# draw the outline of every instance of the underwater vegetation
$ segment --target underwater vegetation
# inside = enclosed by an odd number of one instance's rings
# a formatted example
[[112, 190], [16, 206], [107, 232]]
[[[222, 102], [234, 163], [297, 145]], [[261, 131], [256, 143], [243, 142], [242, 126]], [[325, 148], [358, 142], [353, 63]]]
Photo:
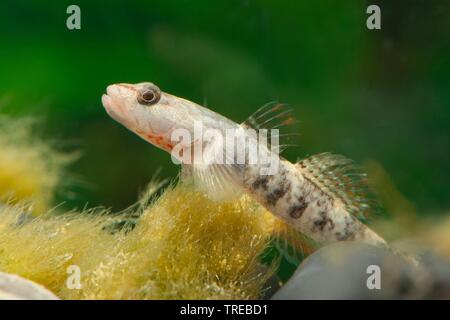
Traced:
[[[64, 213], [53, 210], [47, 214], [54, 193], [64, 174], [64, 166], [70, 158], [57, 152], [47, 144], [37, 138], [26, 122], [3, 118], [0, 141], [3, 147], [0, 159], [0, 191], [4, 203], [0, 208], [0, 271], [15, 274], [45, 286], [59, 297], [65, 299], [251, 299], [260, 298], [268, 288], [267, 281], [275, 272], [274, 264], [263, 266], [259, 259], [268, 245], [274, 231], [280, 232], [279, 222], [270, 214], [245, 196], [238, 201], [220, 204], [213, 202], [192, 189], [188, 182], [170, 185], [156, 201], [152, 191], [157, 189], [155, 184], [150, 184], [139, 205], [121, 214], [111, 214], [107, 209], [96, 209]], [[67, 285], [68, 271], [71, 266], [77, 266], [81, 272], [81, 289], [69, 289]]]
[[34, 130], [36, 123], [33, 119], [13, 119], [9, 117], [0, 116], [0, 201], [11, 204], [19, 202], [26, 203], [30, 206], [28, 209], [32, 214], [37, 215], [41, 214], [49, 210], [52, 205], [53, 199], [57, 186], [61, 186], [63, 178], [65, 177], [65, 168], [67, 164], [74, 160], [75, 155], [63, 154], [56, 151], [53, 147], [50, 142], [45, 142], [37, 136]]
[[[191, 191], [184, 185], [178, 185], [166, 191], [155, 203], [145, 210], [132, 231], [121, 230], [112, 231], [109, 227], [118, 220], [102, 212], [93, 215], [73, 213], [69, 215], [41, 216], [19, 226], [17, 224], [21, 214], [20, 206], [1, 209], [0, 234], [0, 270], [19, 275], [44, 285], [62, 298], [70, 299], [237, 299], [259, 298], [273, 270], [259, 267], [259, 256], [267, 245], [271, 229], [271, 219], [266, 212], [245, 198], [236, 203], [225, 203], [218, 206], [201, 195]], [[67, 270], [70, 265], [77, 265], [81, 271], [82, 288], [77, 291], [66, 287]]]
[[[0, 121], [0, 200], [0, 272], [19, 276], [43, 286], [62, 299], [256, 299], [270, 297], [287, 279], [278, 278], [281, 258], [279, 253], [285, 253], [294, 269], [300, 263], [292, 252], [307, 256], [315, 251], [315, 244], [302, 237], [247, 196], [231, 202], [215, 202], [195, 189], [190, 180], [174, 181], [162, 189], [163, 184], [152, 181], [136, 204], [121, 212], [116, 213], [104, 208], [65, 211], [54, 204], [54, 195], [68, 177], [66, 166], [76, 157], [57, 151], [53, 145], [39, 138], [32, 120], [20, 120], [3, 117]], [[385, 201], [397, 216], [373, 225], [394, 240], [407, 235], [403, 230], [397, 238], [393, 229], [402, 224], [413, 230], [423, 230], [415, 236], [444, 257], [450, 257], [449, 223], [435, 223], [419, 221], [413, 213], [406, 224], [408, 212], [415, 213], [406, 200], [391, 200]], [[394, 187], [385, 182], [384, 173], [372, 163], [372, 172], [377, 173], [375, 182], [383, 184], [391, 195], [395, 195]], [[80, 286], [74, 288], [68, 284], [73, 266], [80, 270]], [[321, 258], [324, 252], [335, 251], [329, 247], [298, 270], [308, 271], [315, 261], [327, 261], [327, 257]], [[299, 284], [291, 281], [287, 289], [275, 297], [289, 298], [289, 290]], [[284, 250], [291, 247], [292, 253]], [[303, 273], [296, 278], [305, 278]], [[323, 266], [326, 272], [332, 272]]]

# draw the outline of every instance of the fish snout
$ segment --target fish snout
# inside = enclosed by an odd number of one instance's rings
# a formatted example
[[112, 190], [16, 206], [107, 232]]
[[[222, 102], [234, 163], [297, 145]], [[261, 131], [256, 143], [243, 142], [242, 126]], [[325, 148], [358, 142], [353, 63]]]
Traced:
[[102, 99], [102, 103], [104, 107], [108, 110], [115, 109], [121, 109], [121, 105], [124, 104], [127, 96], [127, 89], [118, 84], [113, 84], [106, 87], [106, 94], [103, 94]]
[[126, 119], [126, 108], [125, 108], [127, 97], [127, 92], [126, 88], [124, 88], [117, 84], [112, 84], [114, 85], [109, 85], [106, 89], [106, 94], [102, 94], [102, 103], [105, 109], [110, 116], [117, 121], [123, 123]]
[[122, 97], [123, 97], [124, 92], [122, 92], [121, 86], [117, 84], [111, 84], [113, 85], [108, 85], [106, 89], [106, 95], [107, 95], [114, 99], [119, 99]]

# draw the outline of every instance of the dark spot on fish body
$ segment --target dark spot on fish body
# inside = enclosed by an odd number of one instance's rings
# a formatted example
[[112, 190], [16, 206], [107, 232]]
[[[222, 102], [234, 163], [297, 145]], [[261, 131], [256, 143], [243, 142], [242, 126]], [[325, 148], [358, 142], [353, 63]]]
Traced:
[[343, 232], [336, 232], [336, 239], [340, 241], [353, 240], [355, 239], [357, 230], [356, 232], [354, 229], [355, 225], [357, 222], [351, 215], [350, 218], [346, 219], [345, 226]]
[[336, 239], [336, 240], [341, 241], [354, 240], [355, 236], [355, 234], [351, 232], [347, 229], [345, 229], [344, 233], [338, 232], [335, 233]]
[[301, 197], [298, 199], [298, 203], [292, 206], [288, 209], [288, 214], [291, 218], [295, 219], [299, 219], [301, 217], [308, 206], [305, 201], [303, 197]]
[[320, 213], [320, 217], [319, 219], [314, 221], [314, 229], [318, 229], [321, 233], [324, 230], [327, 225], [329, 225], [328, 231], [329, 230], [333, 230], [335, 226], [333, 220], [328, 217], [327, 212], [323, 211], [321, 212]]
[[302, 162], [304, 161], [301, 161], [296, 164], [298, 165], [303, 169], [307, 168], [306, 167], [306, 165]]
[[268, 204], [272, 206], [275, 206], [279, 199], [280, 199], [285, 196], [285, 194], [291, 190], [291, 185], [290, 181], [284, 180], [284, 182], [273, 191], [267, 195], [266, 199]]
[[270, 178], [270, 176], [259, 176], [252, 184], [252, 189], [256, 190], [260, 188], [263, 188], [263, 190], [267, 190], [268, 189], [268, 185]]

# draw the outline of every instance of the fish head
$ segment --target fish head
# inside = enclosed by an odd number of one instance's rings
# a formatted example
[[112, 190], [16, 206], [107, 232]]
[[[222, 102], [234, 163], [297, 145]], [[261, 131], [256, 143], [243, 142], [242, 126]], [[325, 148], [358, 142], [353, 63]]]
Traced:
[[133, 84], [120, 83], [107, 86], [106, 93], [102, 97], [102, 104], [109, 115], [115, 120], [145, 140], [160, 148], [169, 151], [173, 148], [174, 144], [171, 137], [174, 130], [179, 129], [185, 129], [189, 132], [193, 131], [195, 121], [199, 119], [198, 114], [201, 110], [201, 107], [192, 102], [161, 91], [155, 84], [148, 82], [143, 83]]

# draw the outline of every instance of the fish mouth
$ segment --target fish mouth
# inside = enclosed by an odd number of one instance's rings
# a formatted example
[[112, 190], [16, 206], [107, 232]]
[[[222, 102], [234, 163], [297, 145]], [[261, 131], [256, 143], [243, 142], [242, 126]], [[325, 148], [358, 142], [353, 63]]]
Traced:
[[107, 94], [103, 94], [102, 97], [102, 103], [105, 109], [109, 109], [113, 106], [113, 102], [111, 97]]
[[103, 106], [108, 114], [113, 118], [117, 120], [118, 119], [118, 115], [115, 110], [117, 110], [117, 107], [112, 97], [107, 94], [103, 94], [102, 97], [102, 102]]
[[103, 106], [107, 109], [109, 109], [117, 107], [116, 103], [114, 103], [114, 101], [113, 97], [117, 97], [119, 91], [116, 85], [109, 85], [106, 89], [106, 93], [102, 95], [102, 102]]
[[120, 88], [116, 85], [109, 85], [106, 90], [106, 93], [102, 95], [102, 98], [101, 98], [103, 106], [108, 114], [114, 119], [117, 121], [121, 122], [122, 118], [120, 115], [122, 112], [122, 105], [120, 101], [121, 96], [120, 93]]

